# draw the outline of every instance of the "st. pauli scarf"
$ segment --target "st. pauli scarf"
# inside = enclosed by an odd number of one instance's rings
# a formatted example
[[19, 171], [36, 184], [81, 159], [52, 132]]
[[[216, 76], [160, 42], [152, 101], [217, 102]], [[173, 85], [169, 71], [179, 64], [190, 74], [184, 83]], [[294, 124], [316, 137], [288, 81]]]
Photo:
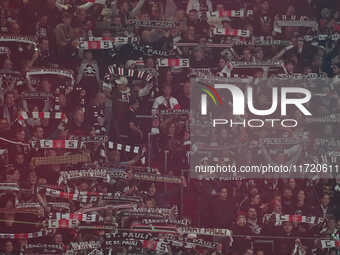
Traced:
[[42, 165], [50, 165], [69, 164], [77, 164], [82, 163], [91, 162], [91, 155], [88, 153], [83, 153], [81, 154], [76, 154], [59, 156], [39, 157], [32, 157], [31, 162], [35, 167]]
[[60, 176], [58, 180], [58, 185], [60, 185], [62, 183], [66, 183], [70, 180], [83, 178], [87, 178], [92, 179], [92, 178], [101, 179], [108, 183], [110, 182], [110, 176], [107, 172], [106, 169], [88, 169], [86, 170], [75, 170], [64, 172], [60, 172]]
[[[146, 208], [143, 207], [139, 208], [134, 208], [128, 211], [132, 212], [147, 213], [152, 213], [161, 214], [165, 216], [176, 215], [178, 215], [178, 208], [176, 207], [170, 209], [168, 208]], [[123, 212], [122, 210], [121, 212]]]
[[49, 149], [79, 149], [81, 148], [81, 144], [79, 141], [75, 140], [35, 140], [31, 142], [32, 146], [32, 148]]
[[100, 37], [94, 37], [87, 40], [82, 39], [84, 38], [80, 38], [78, 46], [79, 49], [88, 50], [102, 50], [116, 48], [114, 47], [124, 45], [126, 44], [130, 44], [137, 40], [135, 39], [137, 38], [129, 37], [114, 37], [110, 38]]
[[126, 204], [121, 204], [107, 205], [99, 207], [83, 208], [81, 210], [82, 213], [86, 213], [90, 212], [106, 210], [118, 210], [131, 209], [136, 207], [137, 205], [137, 201], [136, 203]]
[[70, 209], [70, 204], [65, 202], [48, 202], [48, 207], [50, 207], [52, 211], [58, 210], [62, 210], [69, 211]]
[[250, 36], [250, 31], [248, 30], [235, 29], [219, 28], [214, 28], [213, 31], [213, 35], [218, 35], [231, 36], [248, 37]]
[[175, 23], [173, 21], [169, 20], [145, 20], [129, 19], [128, 22], [129, 25], [133, 25], [137, 27], [145, 27], [159, 29], [171, 29], [175, 27]]
[[199, 46], [205, 48], [203, 47], [212, 48], [223, 48], [223, 49], [227, 48], [231, 48], [233, 45], [230, 43], [225, 43], [221, 44], [215, 43], [207, 43], [205, 44], [195, 43], [177, 42], [173, 44], [175, 45], [173, 46], [178, 47], [197, 47]]
[[6, 56], [10, 55], [10, 49], [7, 47], [0, 47], [0, 55], [8, 55]]
[[82, 222], [98, 222], [103, 221], [103, 217], [100, 216], [95, 214], [76, 213], [62, 213], [56, 212], [58, 213], [50, 213], [50, 218], [57, 220], [63, 219], [74, 220], [74, 219], [79, 221]]
[[60, 112], [21, 112], [21, 113], [18, 119], [20, 120], [35, 119], [54, 119], [67, 120], [67, 116], [64, 113]]
[[80, 223], [81, 222], [76, 219], [70, 219], [72, 220], [66, 219], [49, 219], [47, 222], [47, 227], [50, 229], [61, 229], [65, 228], [69, 229], [76, 228]]
[[183, 182], [183, 181], [180, 177], [172, 176], [165, 176], [152, 174], [135, 172], [134, 174], [133, 172], [133, 178], [137, 180], [144, 181], [156, 182], [167, 183], [182, 184]]
[[175, 67], [186, 68], [190, 67], [190, 60], [188, 59], [178, 59], [165, 58], [161, 59], [157, 59], [157, 65], [160, 67]]
[[64, 249], [63, 245], [57, 244], [38, 243], [30, 243], [25, 246], [25, 250], [43, 249], [53, 249], [61, 251], [64, 251]]
[[285, 215], [275, 214], [275, 225], [281, 225], [283, 221], [284, 222], [294, 222], [299, 223], [316, 224], [320, 224], [324, 222], [325, 220], [325, 218], [313, 216], [309, 216], [293, 215]]
[[0, 38], [0, 43], [3, 42], [15, 42], [22, 43], [33, 44], [35, 48], [37, 44], [37, 43], [34, 38], [22, 36], [8, 35], [9, 36], [3, 35], [1, 35]]
[[101, 242], [99, 241], [85, 241], [81, 242], [71, 242], [70, 244], [70, 248], [73, 250], [78, 250], [76, 251], [83, 250], [88, 250], [92, 249], [101, 248], [102, 246]]
[[46, 188], [45, 191], [45, 195], [50, 197], [61, 198], [76, 201], [85, 202], [83, 203], [90, 202], [97, 202], [99, 199], [106, 200], [121, 202], [140, 202], [140, 198], [138, 197], [133, 197], [120, 195], [120, 193], [107, 193], [85, 192], [81, 192], [75, 193], [65, 192], [58, 190], [50, 188]]
[[231, 230], [227, 229], [221, 229], [205, 228], [201, 228], [185, 227], [181, 227], [177, 229], [180, 234], [193, 234], [207, 236], [216, 236], [227, 237], [231, 238], [232, 237], [232, 233]]
[[52, 98], [53, 98], [53, 94], [49, 93], [39, 92], [26, 92], [22, 94], [22, 98], [26, 100], [33, 99], [37, 99], [48, 100]]
[[170, 51], [158, 49], [151, 48], [153, 47], [149, 45], [139, 44], [133, 44], [132, 46], [134, 50], [139, 51], [144, 56], [149, 56], [168, 57], [172, 55], [174, 54]]
[[318, 27], [318, 23], [315, 21], [309, 19], [308, 17], [304, 16], [291, 16], [281, 15], [277, 21], [277, 26], [281, 27], [285, 26], [296, 27], [311, 27], [317, 29]]
[[120, 151], [131, 152], [138, 154], [140, 151], [141, 147], [140, 146], [124, 145], [119, 143], [115, 143], [110, 141], [108, 143], [108, 149], [112, 149]]
[[3, 88], [10, 88], [11, 85], [19, 86], [23, 85], [23, 82], [24, 78], [21, 72], [17, 71], [7, 70], [0, 70], [0, 74], [1, 86]]
[[321, 240], [321, 247], [325, 249], [330, 248], [339, 248], [340, 246], [340, 240]]
[[130, 68], [118, 67], [114, 65], [112, 65], [108, 67], [108, 74], [110, 78], [118, 77], [121, 76], [125, 76], [132, 79], [140, 80], [144, 80], [148, 82], [150, 82], [153, 78], [152, 74], [148, 72], [132, 69]]
[[143, 219], [142, 222], [144, 224], [164, 224], [173, 225], [182, 226], [186, 226], [190, 225], [190, 220], [186, 219], [174, 219], [165, 218], [161, 219]]
[[51, 232], [49, 231], [44, 230], [42, 231], [31, 233], [24, 233], [16, 234], [4, 233], [0, 233], [0, 239], [30, 239], [44, 237], [46, 236]]
[[27, 72], [26, 73], [26, 78], [29, 80], [33, 79], [33, 76], [50, 75], [54, 75], [66, 77], [70, 79], [71, 81], [71, 85], [73, 86], [75, 82], [74, 77], [73, 71], [71, 70], [62, 69], [52, 68], [40, 68], [38, 69], [33, 69]]
[[174, 234], [178, 234], [177, 227], [174, 226], [152, 225], [134, 224], [136, 225], [131, 226], [131, 230], [136, 232], [155, 233]]
[[169, 245], [175, 247], [177, 247], [189, 249], [196, 248], [197, 246], [206, 248], [211, 249], [216, 249], [218, 244], [219, 243], [212, 242], [197, 238], [193, 238], [191, 239], [187, 238], [182, 240], [178, 239], [164, 239], [161, 238], [156, 240], [160, 240]]
[[19, 185], [16, 183], [0, 183], [0, 191], [19, 191], [20, 189]]
[[207, 19], [208, 18], [218, 18], [233, 17], [237, 17], [241, 18], [252, 15], [253, 13], [253, 11], [251, 10], [247, 10], [247, 13], [245, 9], [241, 9], [239, 10], [227, 10], [210, 12], [206, 12]]

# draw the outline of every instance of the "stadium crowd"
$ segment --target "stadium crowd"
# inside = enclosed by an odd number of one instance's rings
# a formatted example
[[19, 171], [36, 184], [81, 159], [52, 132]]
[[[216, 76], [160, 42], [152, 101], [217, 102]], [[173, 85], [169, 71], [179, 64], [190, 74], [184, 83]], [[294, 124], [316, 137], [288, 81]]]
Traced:
[[[330, 178], [306, 178], [256, 179], [200, 178], [190, 172], [190, 125], [191, 93], [195, 78], [223, 80], [249, 78], [249, 84], [255, 87], [258, 106], [270, 107], [270, 96], [260, 81], [278, 75], [303, 80], [304, 85], [317, 95], [310, 106], [321, 120], [297, 128], [277, 129], [222, 128], [216, 133], [208, 134], [207, 146], [211, 149], [202, 155], [203, 160], [216, 156], [216, 147], [226, 148], [217, 152], [218, 156], [236, 164], [257, 164], [262, 161], [281, 164], [315, 162], [337, 165], [340, 149], [340, 2], [335, 0], [53, 0], [1, 0], [0, 5], [0, 155], [1, 160], [0, 203], [0, 230], [1, 254], [125, 254], [304, 255], [340, 255], [340, 177], [335, 175]], [[304, 136], [302, 143], [260, 142], [272, 138], [298, 140]], [[323, 81], [309, 87], [312, 73]], [[291, 115], [302, 120], [297, 111]]]

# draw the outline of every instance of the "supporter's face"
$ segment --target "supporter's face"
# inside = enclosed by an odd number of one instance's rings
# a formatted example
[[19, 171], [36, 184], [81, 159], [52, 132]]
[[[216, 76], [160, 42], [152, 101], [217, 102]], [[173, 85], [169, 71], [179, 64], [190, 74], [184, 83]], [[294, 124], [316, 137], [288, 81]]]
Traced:
[[289, 179], [289, 180], [288, 184], [290, 188], [295, 189], [296, 185], [296, 183], [295, 179]]
[[48, 51], [49, 49], [49, 47], [48, 40], [42, 40], [41, 46], [41, 50], [44, 51]]
[[293, 195], [292, 191], [289, 189], [285, 189], [283, 195], [284, 198], [287, 199], [291, 199]]
[[196, 11], [191, 11], [188, 16], [191, 21], [193, 21], [197, 19], [198, 18], [197, 13]]
[[288, 63], [286, 66], [286, 68], [289, 73], [293, 73], [294, 71], [294, 65], [292, 63]]
[[151, 36], [151, 32], [149, 31], [145, 31], [147, 30], [143, 31], [142, 36], [142, 40], [146, 42], [151, 42], [152, 38]]
[[64, 24], [67, 25], [71, 25], [72, 22], [72, 18], [68, 17], [67, 17], [63, 19]]
[[78, 110], [75, 114], [74, 117], [75, 121], [79, 123], [83, 123], [84, 121], [84, 116], [85, 118], [84, 113], [82, 110]]
[[8, 94], [6, 98], [6, 104], [9, 106], [13, 106], [15, 103], [15, 99], [14, 94]]
[[257, 205], [260, 204], [261, 200], [259, 193], [258, 195], [256, 195], [253, 199], [253, 203]]
[[242, 227], [246, 225], [246, 217], [242, 215], [241, 217], [240, 215], [237, 219], [237, 225], [241, 226]]
[[197, 60], [201, 60], [202, 59], [204, 55], [202, 50], [196, 50], [194, 53], [194, 58]]
[[262, 251], [257, 251], [256, 255], [264, 255], [264, 252]]
[[113, 21], [113, 24], [117, 26], [121, 26], [122, 25], [121, 18], [119, 17], [115, 17]]
[[169, 128], [169, 134], [175, 134], [176, 129], [176, 125], [173, 123], [172, 123]]
[[283, 230], [284, 228], [285, 233], [291, 233], [293, 228], [293, 225], [289, 222], [287, 222], [287, 223], [283, 225]]
[[217, 4], [216, 6], [216, 10], [219, 11], [223, 11], [224, 9], [224, 8], [223, 4]]
[[56, 234], [54, 239], [56, 244], [62, 244], [63, 242], [63, 238], [61, 234]]
[[152, 186], [150, 186], [149, 190], [149, 194], [152, 196], [156, 194], [156, 188], [153, 184]]
[[295, 11], [295, 10], [294, 6], [290, 5], [287, 9], [287, 15], [294, 15]]
[[23, 130], [19, 131], [16, 135], [17, 142], [18, 141], [24, 141], [25, 139], [25, 132], [26, 131]]
[[185, 11], [181, 9], [179, 10], [177, 10], [176, 15], [178, 19], [183, 19], [185, 16]]
[[7, 69], [11, 70], [13, 65], [11, 60], [7, 59], [4, 61], [3, 68], [3, 69]]
[[12, 253], [14, 251], [14, 247], [12, 242], [11, 241], [7, 241], [5, 244], [4, 249], [6, 253]]
[[29, 183], [33, 185], [36, 184], [37, 180], [37, 176], [35, 172], [30, 172], [29, 176], [28, 177]]
[[155, 64], [152, 58], [148, 58], [146, 61], [146, 64], [147, 68], [154, 68]]
[[246, 255], [253, 255], [254, 254], [253, 250], [249, 249], [243, 254]]
[[166, 86], [163, 90], [165, 97], [170, 97], [172, 92], [172, 90], [170, 86]]
[[40, 21], [42, 25], [43, 24], [46, 25], [48, 20], [48, 17], [46, 16], [42, 16]]
[[251, 51], [249, 50], [244, 50], [243, 53], [243, 55], [246, 60], [250, 60], [251, 58]]
[[248, 211], [248, 218], [253, 220], [257, 218], [257, 213], [255, 209], [253, 208], [249, 208]]
[[305, 198], [305, 192], [303, 191], [299, 191], [297, 195], [297, 200], [304, 200]]
[[124, 12], [128, 12], [129, 8], [128, 2], [123, 2], [121, 6], [121, 10]]
[[16, 163], [19, 164], [23, 164], [25, 159], [23, 154], [17, 154], [16, 157]]
[[218, 64], [220, 68], [224, 68], [224, 67], [226, 63], [224, 59], [220, 59], [219, 62], [219, 64]]
[[91, 51], [87, 51], [85, 54], [85, 58], [88, 60], [92, 60], [93, 58], [93, 56]]
[[195, 33], [195, 27], [191, 26], [189, 26], [188, 31], [188, 36], [193, 37], [194, 37]]
[[328, 195], [324, 195], [321, 199], [321, 204], [324, 206], [328, 206], [330, 202], [330, 196]]
[[274, 204], [273, 211], [276, 213], [281, 213], [282, 208], [281, 203], [277, 202]]
[[79, 186], [79, 191], [88, 191], [89, 187], [89, 186], [86, 182], [82, 182]]
[[154, 200], [150, 200], [146, 201], [146, 208], [154, 208], [155, 206]]
[[49, 81], [45, 80], [43, 80], [41, 85], [43, 92], [50, 93], [52, 89], [52, 85]]
[[228, 195], [228, 190], [226, 188], [222, 188], [224, 189], [221, 189], [220, 194], [220, 199], [224, 200], [227, 199]]
[[269, 9], [269, 5], [268, 1], [264, 1], [261, 6], [264, 11], [270, 10]]
[[186, 82], [184, 85], [184, 95], [189, 96], [190, 96], [191, 87], [189, 82]]

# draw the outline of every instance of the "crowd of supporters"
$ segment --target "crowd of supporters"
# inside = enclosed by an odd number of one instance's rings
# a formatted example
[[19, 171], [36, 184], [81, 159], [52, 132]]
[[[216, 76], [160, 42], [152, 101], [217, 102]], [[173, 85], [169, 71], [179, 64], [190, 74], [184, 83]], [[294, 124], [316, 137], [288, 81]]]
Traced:
[[[237, 164], [257, 165], [259, 157], [267, 163], [277, 164], [322, 162], [336, 167], [340, 151], [340, 50], [340, 2], [336, 0], [53, 0], [1, 0], [0, 5], [0, 143], [1, 172], [0, 191], [0, 238], [2, 254], [51, 254], [52, 245], [59, 245], [62, 251], [55, 249], [54, 254], [91, 254], [167, 254], [264, 255], [339, 254], [340, 208], [340, 178], [335, 175], [330, 178], [300, 178], [227, 180], [222, 178], [200, 179], [190, 173], [190, 115], [193, 78], [202, 75], [211, 79], [248, 78], [255, 89], [258, 105], [267, 109], [272, 99], [260, 81], [279, 74], [297, 78], [297, 74], [315, 74], [324, 82], [308, 88], [309, 80], [304, 86], [318, 94], [309, 106], [321, 121], [297, 128], [279, 129], [220, 128], [217, 133], [208, 134], [208, 147], [226, 147], [217, 155]], [[131, 213], [133, 209], [105, 207], [131, 204], [132, 198], [138, 199], [137, 208], [166, 208], [170, 212], [159, 225], [213, 229], [230, 229], [230, 235], [187, 233], [178, 242], [194, 243], [204, 239], [216, 246], [195, 245], [185, 248], [174, 245], [166, 234], [149, 231], [154, 237], [153, 241], [136, 237], [130, 238], [142, 245], [115, 245], [106, 247], [107, 234], [116, 231], [134, 231], [152, 218], [152, 210], [147, 211], [150, 215], [138, 215]], [[93, 214], [102, 220], [63, 225], [58, 221], [51, 223], [57, 213]], [[296, 139], [303, 136], [305, 140], [296, 146], [272, 144], [266, 145], [258, 141], [273, 137]], [[72, 244], [92, 241], [100, 243], [100, 247], [77, 251]], [[65, 181], [62, 172], [79, 171], [78, 176]], [[166, 220], [188, 219], [190, 224], [165, 224]], [[31, 237], [9, 234], [46, 232], [43, 236]], [[119, 192], [121, 200], [105, 199], [103, 194], [114, 194]], [[296, 26], [280, 25], [279, 21], [295, 21]], [[105, 174], [91, 175], [95, 169], [105, 169]], [[295, 119], [302, 119], [298, 112], [292, 112]], [[125, 178], [118, 178], [116, 172], [124, 172]]]

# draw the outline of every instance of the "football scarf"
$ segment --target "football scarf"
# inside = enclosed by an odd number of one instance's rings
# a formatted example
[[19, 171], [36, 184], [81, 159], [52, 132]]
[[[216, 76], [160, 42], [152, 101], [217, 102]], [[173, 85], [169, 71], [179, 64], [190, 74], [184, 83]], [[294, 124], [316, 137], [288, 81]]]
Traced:
[[285, 215], [275, 214], [275, 225], [281, 225], [283, 221], [284, 222], [292, 222], [299, 223], [316, 224], [320, 224], [324, 222], [325, 220], [324, 218], [320, 217], [310, 216], [292, 215]]
[[48, 75], [53, 75], [65, 77], [71, 80], [71, 85], [73, 86], [75, 82], [74, 77], [73, 71], [71, 70], [62, 69], [52, 68], [40, 68], [36, 69], [33, 69], [27, 72], [26, 73], [26, 77], [28, 80], [32, 80], [35, 76]]
[[213, 35], [218, 35], [231, 36], [248, 37], [250, 36], [250, 31], [246, 30], [236, 29], [216, 28], [214, 28], [213, 31]]
[[21, 112], [21, 113], [18, 119], [20, 120], [35, 119], [58, 119], [66, 121], [67, 120], [67, 116], [64, 113], [60, 112]]
[[175, 24], [173, 21], [161, 20], [145, 20], [129, 19], [128, 22], [129, 25], [133, 25], [137, 27], [145, 27], [159, 29], [170, 29], [175, 28]]
[[139, 80], [144, 80], [148, 82], [150, 82], [153, 78], [152, 74], [148, 72], [144, 71], [127, 68], [121, 67], [117, 67], [116, 65], [112, 65], [108, 67], [108, 72], [107, 76], [109, 79], [113, 79], [114, 77], [118, 77], [125, 76], [132, 79]]
[[40, 232], [28, 233], [13, 234], [7, 233], [0, 233], [0, 239], [31, 239], [43, 237], [47, 236], [50, 232], [51, 231], [38, 231]]
[[321, 245], [323, 249], [334, 248], [339, 248], [340, 246], [340, 240], [321, 240]]
[[0, 42], [13, 42], [22, 43], [33, 44], [36, 48], [37, 43], [34, 39], [30, 37], [20, 36], [8, 35], [10, 36], [2, 35], [0, 37]]
[[32, 146], [32, 148], [49, 149], [79, 149], [81, 148], [81, 144], [79, 141], [75, 140], [36, 140], [31, 142]]
[[190, 67], [190, 63], [189, 59], [178, 59], [162, 58], [164, 59], [159, 59], [158, 58], [157, 63], [159, 67], [171, 67], [186, 68]]

